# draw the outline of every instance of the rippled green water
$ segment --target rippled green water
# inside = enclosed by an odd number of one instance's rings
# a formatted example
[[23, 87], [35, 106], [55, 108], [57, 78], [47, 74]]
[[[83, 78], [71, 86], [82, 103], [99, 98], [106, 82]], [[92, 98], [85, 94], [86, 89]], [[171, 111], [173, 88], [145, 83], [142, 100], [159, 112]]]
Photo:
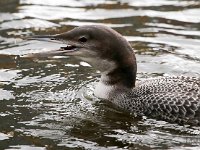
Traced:
[[91, 24], [104, 24], [113, 28], [126, 37], [131, 43], [137, 55], [138, 69], [138, 79], [167, 75], [175, 75], [200, 76], [200, 0], [194, 0], [89, 0], [0, 0], [0, 117], [0, 149], [21, 149], [25, 150], [62, 149], [140, 149], [144, 150], [153, 149], [200, 149], [200, 127], [195, 127], [181, 126], [165, 122], [148, 119], [135, 118], [115, 108], [110, 104], [99, 100], [93, 94], [94, 86], [99, 77], [99, 72], [95, 70], [87, 64], [79, 61], [73, 58], [52, 58], [36, 60], [18, 57], [16, 56], [33, 52], [54, 48], [58, 45], [42, 42], [21, 40], [22, 37], [38, 34], [51, 34], [60, 33], [71, 29], [76, 26]]

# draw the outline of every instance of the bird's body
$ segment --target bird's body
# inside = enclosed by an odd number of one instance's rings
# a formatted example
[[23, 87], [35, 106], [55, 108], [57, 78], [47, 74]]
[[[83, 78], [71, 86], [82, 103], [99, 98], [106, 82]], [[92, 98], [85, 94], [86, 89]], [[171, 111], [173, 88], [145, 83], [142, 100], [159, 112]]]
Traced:
[[32, 39], [44, 38], [48, 38], [66, 43], [68, 45], [52, 52], [35, 54], [33, 55], [37, 57], [43, 56], [61, 55], [74, 56], [89, 63], [101, 72], [101, 78], [94, 92], [97, 97], [108, 100], [125, 110], [137, 116], [145, 116], [175, 123], [183, 124], [200, 125], [200, 78], [190, 77], [164, 77], [149, 79], [142, 81], [136, 81], [136, 76], [137, 68], [135, 55], [129, 43], [118, 33], [112, 29], [105, 26], [89, 26], [78, 27], [65, 33], [52, 36], [46, 36], [36, 37]]
[[129, 90], [124, 90], [120, 91], [116, 90], [116, 91], [110, 94], [109, 99], [115, 103], [116, 105], [129, 112], [136, 116], [146, 116], [150, 118], [155, 118], [161, 120], [165, 120], [174, 123], [196, 125], [200, 125], [200, 79], [192, 77], [187, 77], [181, 76], [183, 77], [163, 77], [155, 78], [139, 81], [133, 89]]

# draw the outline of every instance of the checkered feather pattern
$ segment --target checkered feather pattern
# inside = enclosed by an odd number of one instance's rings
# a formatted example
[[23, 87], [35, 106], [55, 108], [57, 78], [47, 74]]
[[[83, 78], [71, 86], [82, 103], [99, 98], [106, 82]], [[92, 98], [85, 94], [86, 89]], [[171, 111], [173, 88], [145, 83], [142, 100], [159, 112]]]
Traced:
[[117, 94], [113, 100], [117, 105], [126, 110], [137, 116], [142, 116], [144, 115], [156, 119], [165, 120], [169, 122], [181, 124], [200, 125], [200, 78], [190, 77], [186, 77], [183, 76], [179, 77], [164, 77], [140, 81], [132, 91], [127, 93], [123, 92], [121, 94]]

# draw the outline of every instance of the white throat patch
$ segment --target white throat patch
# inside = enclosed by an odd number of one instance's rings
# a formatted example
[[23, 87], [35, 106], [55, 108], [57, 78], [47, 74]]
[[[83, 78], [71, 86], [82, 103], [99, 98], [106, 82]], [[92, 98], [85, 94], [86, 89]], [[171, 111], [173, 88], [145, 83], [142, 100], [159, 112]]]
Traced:
[[102, 71], [101, 72], [101, 78], [99, 82], [95, 88], [94, 94], [99, 98], [105, 99], [109, 99], [109, 97], [110, 93], [114, 90], [114, 86], [112, 85], [105, 84], [108, 79], [108, 78], [107, 74], [112, 71], [116, 68], [116, 64], [113, 62], [107, 60], [103, 60], [99, 63], [95, 65], [98, 65], [98, 70]]
[[104, 59], [102, 59], [99, 57], [78, 57], [82, 60], [87, 62], [93, 66], [93, 67], [101, 72], [101, 77], [100, 81], [95, 88], [94, 94], [99, 98], [106, 99], [110, 98], [109, 97], [109, 94], [114, 90], [114, 86], [108, 85], [104, 83], [108, 80], [107, 74], [112, 71], [117, 67], [115, 63], [115, 62]]
[[98, 97], [99, 98], [105, 99], [109, 99], [109, 97], [110, 93], [114, 90], [114, 86], [109, 85], [105, 85], [102, 81], [100, 81], [95, 88], [94, 95]]

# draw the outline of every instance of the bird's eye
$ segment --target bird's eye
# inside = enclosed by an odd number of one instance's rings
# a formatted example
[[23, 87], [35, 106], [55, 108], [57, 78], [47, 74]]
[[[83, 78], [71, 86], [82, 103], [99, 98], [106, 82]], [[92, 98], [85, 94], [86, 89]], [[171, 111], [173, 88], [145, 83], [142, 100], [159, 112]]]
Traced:
[[83, 42], [81, 43], [87, 42], [87, 38], [83, 36], [84, 37], [80, 37], [79, 40], [79, 42]]

